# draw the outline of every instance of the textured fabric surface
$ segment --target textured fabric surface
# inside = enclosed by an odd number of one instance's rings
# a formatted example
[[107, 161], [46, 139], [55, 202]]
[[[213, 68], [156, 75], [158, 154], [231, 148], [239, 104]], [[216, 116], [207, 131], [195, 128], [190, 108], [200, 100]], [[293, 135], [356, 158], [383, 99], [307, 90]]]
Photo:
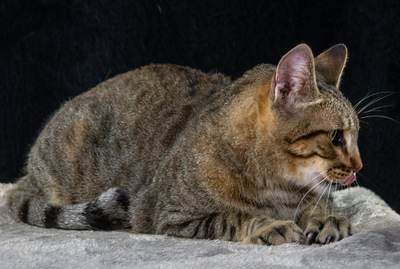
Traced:
[[157, 235], [132, 234], [124, 231], [103, 232], [99, 231], [69, 231], [38, 228], [15, 222], [9, 217], [5, 208], [4, 192], [12, 186], [8, 184], [0, 184], [0, 268], [231, 268], [356, 268], [399, 268], [400, 260], [400, 217], [377, 196], [366, 188], [356, 187], [334, 193], [335, 205], [334, 210], [348, 215], [352, 221], [354, 235], [339, 242], [326, 245], [310, 245], [286, 244], [274, 247], [219, 241], [183, 239]]

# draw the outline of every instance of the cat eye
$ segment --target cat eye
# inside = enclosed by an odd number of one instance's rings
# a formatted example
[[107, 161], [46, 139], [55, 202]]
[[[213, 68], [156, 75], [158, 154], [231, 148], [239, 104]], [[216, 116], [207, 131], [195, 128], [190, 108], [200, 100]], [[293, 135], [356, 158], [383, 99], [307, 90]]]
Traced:
[[332, 142], [336, 146], [344, 143], [343, 132], [342, 130], [336, 129], [334, 130], [330, 130], [328, 133], [329, 138]]
[[332, 142], [334, 140], [338, 132], [338, 130], [336, 129], [334, 130], [330, 130], [328, 133], [329, 138]]

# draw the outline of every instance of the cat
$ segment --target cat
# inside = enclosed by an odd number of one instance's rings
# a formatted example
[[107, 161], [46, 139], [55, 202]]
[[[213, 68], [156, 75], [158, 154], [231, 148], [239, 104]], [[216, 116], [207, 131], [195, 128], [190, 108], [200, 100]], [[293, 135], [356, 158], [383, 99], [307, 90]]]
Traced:
[[240, 78], [234, 81], [222, 74], [207, 74], [191, 68], [173, 65], [150, 65], [116, 76], [65, 103], [46, 124], [30, 151], [25, 174], [7, 194], [7, 206], [13, 218], [32, 225], [49, 228], [107, 230], [128, 228], [134, 233], [164, 234], [178, 237], [225, 240], [257, 244], [276, 245], [293, 242], [310, 244], [335, 242], [351, 234], [351, 225], [348, 217], [329, 215], [329, 200], [325, 199], [328, 187], [352, 184], [362, 164], [357, 144], [359, 124], [354, 108], [338, 89], [341, 77], [347, 58], [347, 48], [340, 43], [314, 58], [308, 45], [300, 44], [283, 56], [277, 66], [262, 64], [248, 71]]

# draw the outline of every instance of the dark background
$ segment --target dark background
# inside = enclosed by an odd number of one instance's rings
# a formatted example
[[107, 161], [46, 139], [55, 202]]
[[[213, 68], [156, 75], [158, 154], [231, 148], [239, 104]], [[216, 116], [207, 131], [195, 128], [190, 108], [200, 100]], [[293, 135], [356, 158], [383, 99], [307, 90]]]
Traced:
[[[111, 0], [107, 1], [23, 0], [4, 1], [0, 2], [0, 182], [13, 182], [20, 174], [28, 151], [40, 129], [52, 113], [60, 104], [112, 76], [149, 63], [172, 63], [194, 67], [207, 72], [218, 71], [236, 78], [245, 71], [260, 63], [277, 63], [282, 55], [301, 42], [308, 43], [316, 55], [336, 43], [345, 43], [349, 50], [349, 59], [342, 81], [341, 89], [350, 100], [354, 104], [369, 92], [393, 91], [393, 95], [372, 106], [393, 105], [380, 111], [364, 114], [389, 116], [400, 122], [400, 18], [400, 6], [399, 1], [284, 1], [216, 1], [159, 1], [149, 0], [143, 1]], [[400, 124], [381, 118], [366, 118], [361, 126], [359, 144], [364, 164], [359, 184], [373, 190], [400, 213], [400, 148]]]

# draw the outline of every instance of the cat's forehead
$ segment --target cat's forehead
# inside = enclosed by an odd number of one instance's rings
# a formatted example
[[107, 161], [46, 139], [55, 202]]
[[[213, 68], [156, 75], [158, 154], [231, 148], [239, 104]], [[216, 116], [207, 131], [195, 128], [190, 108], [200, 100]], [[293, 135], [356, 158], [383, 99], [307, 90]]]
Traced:
[[324, 112], [327, 119], [333, 125], [332, 128], [340, 129], [345, 130], [359, 130], [359, 122], [354, 108], [346, 97], [342, 93], [342, 92], [335, 87], [327, 85], [319, 81], [317, 84], [323, 99]]

